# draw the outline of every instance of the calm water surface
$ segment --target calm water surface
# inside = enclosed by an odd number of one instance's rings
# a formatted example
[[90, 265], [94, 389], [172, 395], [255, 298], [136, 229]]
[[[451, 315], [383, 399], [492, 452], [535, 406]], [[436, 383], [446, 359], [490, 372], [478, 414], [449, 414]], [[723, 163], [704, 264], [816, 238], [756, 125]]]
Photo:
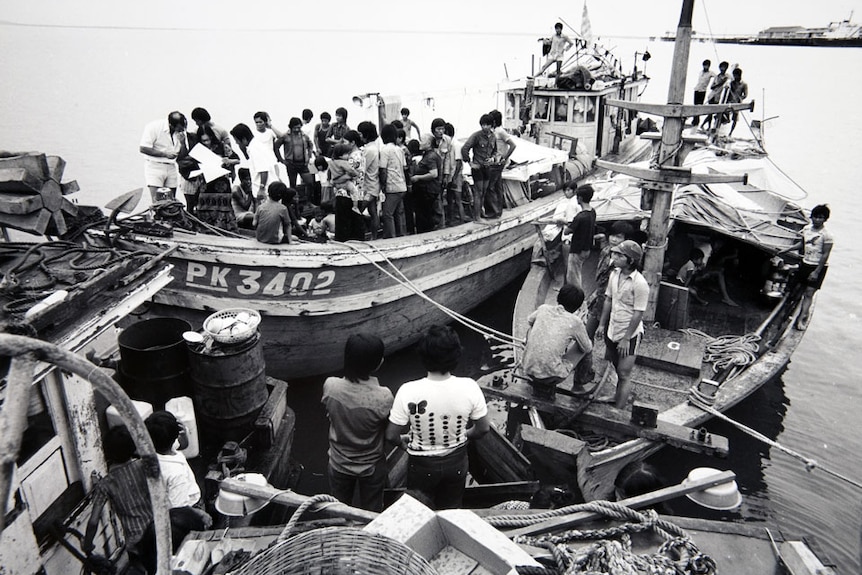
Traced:
[[[177, 108], [189, 114], [193, 106], [206, 106], [220, 124], [250, 123], [255, 110], [268, 110], [281, 128], [305, 106], [319, 112], [347, 106], [352, 125], [371, 117], [371, 111], [351, 106], [351, 95], [368, 92], [422, 96], [441, 91], [432, 108], [417, 108], [413, 115], [425, 128], [437, 114], [453, 122], [462, 134], [473, 130], [479, 114], [495, 106], [493, 85], [504, 73], [500, 62], [481, 70], [463, 58], [477, 36], [448, 36], [437, 44], [437, 59], [419, 62], [411, 53], [387, 48], [407, 40], [391, 33], [376, 40], [387, 55], [387, 71], [345, 63], [343, 51], [317, 43], [316, 66], [286, 64], [280, 54], [301, 52], [312, 39], [306, 34], [232, 33], [230, 49], [225, 49], [224, 32], [52, 29], [0, 26], [0, 150], [38, 150], [62, 156], [68, 163], [67, 177], [80, 183], [79, 202], [101, 204], [142, 184], [142, 161], [137, 151], [143, 124]], [[766, 141], [772, 158], [810, 194], [798, 199], [805, 208], [826, 201], [834, 211], [828, 226], [837, 238], [829, 273], [808, 332], [787, 370], [729, 415], [786, 446], [856, 480], [862, 479], [862, 434], [858, 433], [862, 400], [856, 360], [862, 347], [859, 293], [862, 236], [858, 214], [862, 213], [860, 146], [862, 142], [862, 110], [857, 101], [862, 89], [862, 49], [731, 46], [695, 44], [691, 51], [692, 75], [703, 58], [739, 62], [757, 105], [754, 118], [778, 116], [766, 124]], [[681, 481], [692, 467], [706, 465], [735, 470], [746, 501], [729, 519], [776, 521], [787, 535], [814, 534], [845, 573], [859, 573], [862, 492], [817, 470], [808, 473], [799, 461], [744, 436], [726, 424], [712, 424], [711, 428], [731, 439], [731, 457], [719, 462], [666, 450], [655, 458], [670, 480]], [[319, 405], [320, 381], [291, 386], [290, 400], [297, 412], [297, 456], [306, 465], [302, 486], [313, 492], [325, 468], [325, 419]], [[630, 54], [648, 47], [652, 55], [647, 71], [654, 79], [643, 98], [665, 102], [671, 44], [629, 40], [613, 42], [630, 67]], [[536, 38], [525, 36], [483, 37], [513, 77], [522, 74]], [[518, 287], [515, 283], [473, 316], [502, 330], [510, 330], [509, 315]], [[410, 350], [389, 360], [381, 377], [388, 386], [422, 375]], [[474, 373], [489, 354], [482, 339], [462, 331], [468, 350], [462, 373]], [[347, 35], [340, 47], [360, 42], [371, 50], [369, 35]], [[695, 513], [681, 501], [673, 507], [680, 512]], [[485, 88], [478, 97], [464, 87]]]

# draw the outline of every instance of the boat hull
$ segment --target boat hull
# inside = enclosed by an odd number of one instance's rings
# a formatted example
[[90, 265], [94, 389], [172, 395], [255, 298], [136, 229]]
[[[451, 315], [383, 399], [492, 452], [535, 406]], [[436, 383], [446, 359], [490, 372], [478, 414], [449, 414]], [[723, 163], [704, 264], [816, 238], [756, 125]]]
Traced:
[[197, 330], [209, 314], [224, 308], [250, 308], [260, 311], [267, 372], [283, 378], [298, 378], [335, 372], [342, 367], [344, 342], [349, 334], [361, 331], [380, 335], [390, 353], [414, 343], [430, 325], [452, 321], [443, 308], [455, 313], [466, 313], [527, 270], [536, 234], [532, 221], [552, 210], [556, 199], [550, 196], [507, 211], [503, 218], [485, 223], [471, 223], [418, 236], [344, 244], [300, 244], [269, 247], [251, 240], [196, 235], [185, 239], [131, 238], [130, 245], [155, 251], [175, 249], [168, 259], [175, 267], [175, 280], [154, 298], [149, 315], [185, 318]]

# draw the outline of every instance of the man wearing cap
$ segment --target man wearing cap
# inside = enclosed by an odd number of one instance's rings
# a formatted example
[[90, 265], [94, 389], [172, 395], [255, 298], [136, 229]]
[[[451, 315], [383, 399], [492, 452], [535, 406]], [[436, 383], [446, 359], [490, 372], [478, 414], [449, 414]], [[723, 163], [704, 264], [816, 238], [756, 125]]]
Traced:
[[612, 261], [615, 268], [611, 273], [605, 295], [605, 300], [599, 325], [598, 332], [603, 332], [606, 349], [606, 358], [613, 363], [617, 373], [618, 381], [614, 402], [615, 408], [624, 409], [631, 391], [631, 372], [634, 366], [638, 346], [644, 330], [642, 319], [649, 297], [649, 286], [645, 278], [636, 269], [642, 257], [642, 247], [632, 240], [625, 240], [611, 250]]

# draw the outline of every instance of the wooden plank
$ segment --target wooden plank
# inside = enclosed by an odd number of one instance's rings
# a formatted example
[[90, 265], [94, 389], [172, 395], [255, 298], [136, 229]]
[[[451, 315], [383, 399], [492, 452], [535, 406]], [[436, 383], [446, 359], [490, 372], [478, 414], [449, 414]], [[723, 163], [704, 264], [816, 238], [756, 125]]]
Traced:
[[63, 236], [68, 230], [63, 214], [60, 210], [51, 214], [51, 218], [49, 224], [46, 228], [46, 235], [53, 236]]
[[77, 215], [78, 211], [78, 206], [65, 198], [63, 198], [61, 204], [61, 210], [66, 213], [72, 216]]
[[32, 193], [37, 192], [41, 189], [43, 181], [37, 176], [28, 171], [24, 168], [0, 168], [0, 191], [7, 192], [27, 192]]
[[44, 234], [52, 215], [50, 211], [40, 210], [39, 211], [27, 214], [17, 215], [0, 213], [0, 226], [4, 226], [26, 232], [39, 234], [40, 235]]
[[565, 484], [569, 486], [570, 490], [579, 491], [577, 480], [578, 458], [580, 452], [586, 448], [586, 444], [582, 441], [553, 430], [540, 429], [529, 425], [521, 425], [520, 433], [523, 444], [522, 450], [532, 464], [536, 478], [544, 484]]
[[47, 155], [46, 160], [48, 168], [48, 177], [50, 178], [59, 184], [62, 179], [66, 165], [66, 162], [61, 157], [54, 155]]
[[659, 418], [657, 428], [644, 428], [631, 423], [629, 412], [617, 409], [609, 405], [593, 403], [583, 410], [584, 401], [559, 393], [553, 401], [532, 397], [532, 387], [516, 378], [509, 377], [504, 382], [504, 387], [494, 387], [484, 378], [479, 381], [484, 393], [489, 396], [498, 397], [521, 404], [530, 405], [547, 412], [557, 411], [571, 417], [576, 417], [580, 423], [624, 437], [639, 437], [656, 441], [661, 441], [686, 450], [723, 457], [730, 450], [727, 438], [714, 434], [708, 434], [709, 442], [700, 441], [691, 435], [697, 430], [664, 421]]
[[780, 547], [780, 555], [782, 560], [790, 575], [834, 575], [835, 571], [831, 567], [825, 566], [813, 552], [802, 541], [784, 541]]
[[0, 213], [18, 215], [29, 214], [43, 208], [43, 204], [41, 196], [37, 194], [4, 191], [1, 183], [0, 186]]
[[64, 195], [68, 195], [80, 191], [80, 187], [76, 179], [68, 182], [62, 183], [60, 184], [61, 188], [61, 193]]
[[273, 445], [282, 423], [287, 409], [287, 383], [267, 376], [266, 382], [270, 390], [269, 398], [263, 407], [254, 423], [256, 444], [262, 447], [269, 447]]
[[645, 332], [636, 359], [637, 363], [665, 371], [693, 377], [699, 377], [702, 365], [705, 342], [702, 338], [685, 333], [658, 328], [651, 328]]
[[[735, 478], [735, 473], [728, 470], [702, 479], [684, 484], [680, 484], [661, 489], [650, 493], [622, 500], [617, 503], [633, 509], [638, 509], [651, 506], [664, 501], [731, 481]], [[520, 535], [535, 535], [548, 532], [567, 529], [582, 522], [602, 517], [602, 515], [591, 512], [578, 512], [570, 515], [558, 517], [536, 524], [505, 532], [510, 539]]]
[[55, 212], [61, 210], [62, 200], [62, 194], [60, 184], [53, 180], [48, 179], [43, 182], [39, 193], [42, 195], [44, 207], [50, 211]]
[[38, 152], [14, 152], [0, 151], [0, 169], [9, 168], [23, 168], [39, 179], [40, 181], [49, 178], [49, 170], [46, 155]]
[[493, 426], [487, 434], [477, 441], [469, 441], [470, 459], [470, 473], [484, 483], [499, 483], [525, 481], [533, 478], [530, 461]]

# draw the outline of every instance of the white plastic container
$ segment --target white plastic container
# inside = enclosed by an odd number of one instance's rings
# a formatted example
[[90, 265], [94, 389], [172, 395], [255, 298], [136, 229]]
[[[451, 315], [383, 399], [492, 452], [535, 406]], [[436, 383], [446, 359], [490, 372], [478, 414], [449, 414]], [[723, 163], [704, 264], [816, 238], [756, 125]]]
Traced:
[[186, 396], [182, 396], [168, 400], [165, 405], [165, 409], [174, 415], [179, 422], [183, 424], [188, 441], [187, 447], [181, 451], [187, 459], [196, 458], [199, 454], [199, 442], [196, 421], [192, 399]]
[[[120, 416], [117, 409], [112, 405], [106, 409], [106, 415], [108, 427], [111, 428], [117, 427], [121, 425], [125, 425], [125, 421]], [[153, 407], [151, 403], [136, 400], [132, 400], [132, 403], [142, 419], [146, 419], [149, 415], [153, 413]]]

